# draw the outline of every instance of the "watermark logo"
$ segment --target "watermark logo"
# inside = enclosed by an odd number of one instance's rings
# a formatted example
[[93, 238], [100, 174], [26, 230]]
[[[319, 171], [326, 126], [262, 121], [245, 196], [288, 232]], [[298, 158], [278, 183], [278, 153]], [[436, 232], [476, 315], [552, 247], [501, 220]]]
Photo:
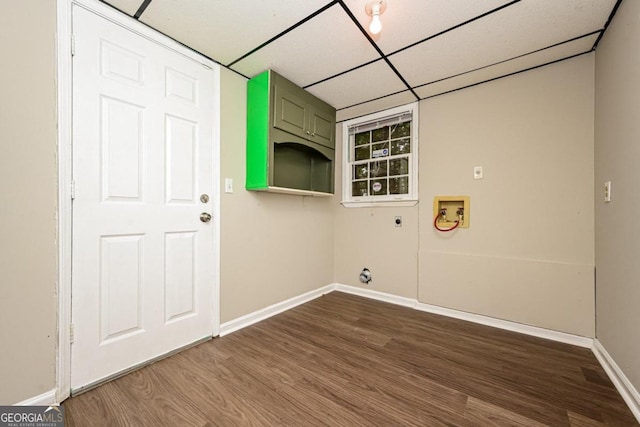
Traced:
[[0, 406], [0, 427], [64, 427], [64, 408], [60, 406]]

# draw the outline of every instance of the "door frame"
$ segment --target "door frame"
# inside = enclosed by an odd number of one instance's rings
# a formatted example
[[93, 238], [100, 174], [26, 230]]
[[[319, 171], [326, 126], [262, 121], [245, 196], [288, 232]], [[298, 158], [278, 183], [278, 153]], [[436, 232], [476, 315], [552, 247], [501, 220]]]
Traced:
[[213, 336], [219, 335], [220, 325], [220, 140], [220, 65], [196, 52], [189, 49], [170, 38], [138, 22], [134, 19], [96, 0], [57, 0], [57, 35], [56, 39], [57, 83], [57, 112], [58, 132], [57, 136], [58, 190], [58, 210], [57, 244], [58, 248], [57, 319], [58, 335], [56, 353], [56, 377], [55, 399], [58, 404], [71, 395], [71, 341], [72, 244], [72, 200], [73, 194], [72, 121], [73, 113], [72, 92], [73, 88], [72, 69], [72, 39], [73, 7], [82, 7], [153, 42], [202, 64], [213, 71], [214, 99], [214, 139], [213, 143], [214, 157], [213, 171], [214, 183], [212, 215], [214, 219], [214, 268], [213, 299], [214, 321]]

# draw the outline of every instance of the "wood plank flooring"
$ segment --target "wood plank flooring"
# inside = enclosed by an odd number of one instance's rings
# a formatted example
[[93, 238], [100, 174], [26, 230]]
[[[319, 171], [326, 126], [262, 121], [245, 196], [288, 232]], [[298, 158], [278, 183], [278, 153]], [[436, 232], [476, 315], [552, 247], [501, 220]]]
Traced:
[[337, 292], [320, 298], [227, 336], [215, 339], [158, 362], [64, 402], [67, 426], [245, 426], [556, 426], [634, 426], [638, 424], [590, 350], [426, 313]]

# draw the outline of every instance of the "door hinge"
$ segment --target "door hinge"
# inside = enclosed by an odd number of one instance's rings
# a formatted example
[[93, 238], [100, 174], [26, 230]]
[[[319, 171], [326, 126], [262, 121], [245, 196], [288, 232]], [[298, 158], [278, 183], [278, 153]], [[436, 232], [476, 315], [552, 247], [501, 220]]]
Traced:
[[71, 37], [71, 55], [74, 56], [75, 56], [76, 52], [76, 46], [75, 39], [75, 35], [72, 34]]
[[70, 343], [73, 344], [74, 342], [74, 324], [70, 324], [69, 327], [69, 331]]
[[75, 198], [75, 191], [76, 185], [75, 187], [75, 182], [73, 179], [71, 182], [71, 186], [70, 190], [71, 194], [71, 199], [74, 200]]

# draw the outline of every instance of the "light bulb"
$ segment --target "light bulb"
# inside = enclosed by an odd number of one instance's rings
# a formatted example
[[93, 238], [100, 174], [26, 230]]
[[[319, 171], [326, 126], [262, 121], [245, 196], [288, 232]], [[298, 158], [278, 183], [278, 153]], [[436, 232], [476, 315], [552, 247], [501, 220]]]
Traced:
[[378, 10], [374, 10], [369, 28], [370, 32], [373, 34], [378, 34], [381, 30], [382, 26], [379, 15], [379, 11]]

